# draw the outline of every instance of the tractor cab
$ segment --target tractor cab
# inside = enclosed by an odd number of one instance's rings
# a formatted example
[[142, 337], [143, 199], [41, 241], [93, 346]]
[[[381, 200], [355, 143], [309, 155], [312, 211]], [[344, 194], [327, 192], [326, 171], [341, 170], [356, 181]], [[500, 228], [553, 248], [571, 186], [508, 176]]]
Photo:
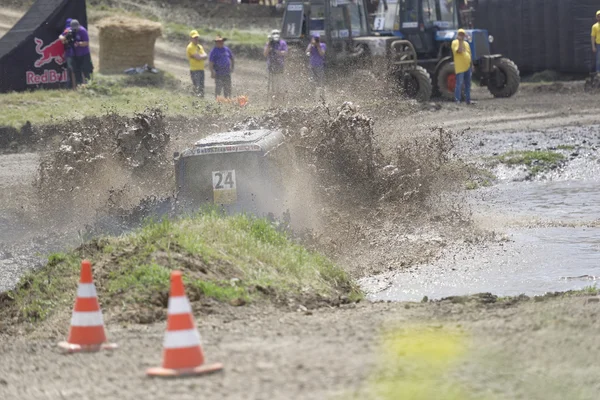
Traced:
[[439, 42], [449, 39], [459, 27], [459, 13], [457, 9], [455, 0], [376, 0], [378, 4], [376, 11], [371, 16], [373, 32], [387, 36], [391, 35], [400, 37], [409, 40], [413, 45], [420, 59], [430, 59], [438, 57]]
[[326, 43], [328, 50], [326, 54], [328, 62], [336, 63], [345, 59], [353, 50], [353, 38], [370, 35], [367, 19], [367, 11], [363, 0], [311, 0], [306, 2], [298, 1], [288, 1], [285, 9], [281, 34], [282, 38], [292, 47], [297, 47], [304, 51], [310, 42], [313, 34], [318, 34], [322, 42]]

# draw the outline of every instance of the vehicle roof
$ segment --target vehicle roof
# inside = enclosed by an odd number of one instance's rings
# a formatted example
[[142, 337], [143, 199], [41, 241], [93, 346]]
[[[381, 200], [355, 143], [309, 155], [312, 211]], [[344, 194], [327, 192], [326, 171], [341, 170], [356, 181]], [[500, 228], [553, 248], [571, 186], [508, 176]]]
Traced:
[[181, 153], [181, 157], [185, 157], [211, 154], [228, 153], [251, 152], [257, 152], [264, 155], [276, 148], [284, 142], [284, 137], [282, 131], [263, 129], [256, 130], [247, 130], [233, 131], [214, 134], [197, 141], [192, 148], [188, 148]]
[[260, 145], [270, 136], [274, 136], [277, 132], [272, 130], [260, 129], [258, 130], [247, 130], [233, 131], [214, 134], [199, 140], [195, 143], [194, 147], [208, 147], [218, 145], [254, 144]]

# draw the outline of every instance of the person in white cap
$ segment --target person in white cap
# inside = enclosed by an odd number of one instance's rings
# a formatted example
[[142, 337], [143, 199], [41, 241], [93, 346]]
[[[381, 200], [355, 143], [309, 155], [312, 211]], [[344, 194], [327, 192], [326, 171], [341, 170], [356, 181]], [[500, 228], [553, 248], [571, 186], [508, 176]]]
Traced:
[[268, 41], [265, 46], [263, 54], [267, 61], [268, 81], [268, 92], [270, 99], [274, 102], [279, 102], [283, 101], [285, 96], [283, 83], [285, 62], [285, 58], [288, 52], [288, 47], [286, 41], [280, 38], [280, 30], [273, 30], [268, 37]]

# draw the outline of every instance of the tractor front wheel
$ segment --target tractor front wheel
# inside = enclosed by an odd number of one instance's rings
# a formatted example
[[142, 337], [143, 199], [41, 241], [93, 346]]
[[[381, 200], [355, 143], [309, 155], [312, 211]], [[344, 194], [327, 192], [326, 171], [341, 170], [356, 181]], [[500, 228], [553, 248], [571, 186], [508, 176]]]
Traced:
[[403, 93], [408, 97], [420, 101], [426, 101], [430, 100], [432, 93], [432, 87], [430, 75], [425, 69], [417, 65], [415, 68], [400, 72], [398, 77], [399, 83]]
[[517, 92], [520, 84], [520, 76], [518, 68], [514, 62], [506, 58], [499, 59], [488, 80], [488, 89], [494, 97], [511, 97]]
[[456, 84], [456, 76], [455, 71], [454, 62], [447, 62], [439, 68], [437, 76], [437, 88], [439, 92], [441, 97], [446, 100], [454, 100], [456, 96], [454, 96]]

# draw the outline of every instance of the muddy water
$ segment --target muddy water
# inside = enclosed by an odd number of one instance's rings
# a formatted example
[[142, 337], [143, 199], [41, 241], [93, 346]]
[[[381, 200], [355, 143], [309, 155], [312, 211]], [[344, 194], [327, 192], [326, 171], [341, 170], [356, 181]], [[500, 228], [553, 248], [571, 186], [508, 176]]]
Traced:
[[[389, 273], [364, 279], [360, 282], [371, 300], [418, 301], [425, 296], [436, 299], [449, 296], [488, 292], [503, 296], [524, 294], [539, 295], [548, 292], [580, 289], [600, 281], [600, 178], [597, 148], [583, 145], [577, 149], [564, 152], [570, 159], [567, 164], [540, 177], [538, 181], [524, 181], [523, 169], [500, 167], [495, 172], [502, 182], [494, 187], [476, 190], [471, 199], [476, 221], [484, 228], [499, 233], [503, 239], [483, 245], [468, 245], [446, 249], [438, 260], [429, 265], [422, 265], [407, 271]], [[498, 142], [508, 149], [530, 149], [525, 146], [533, 141], [535, 147], [547, 148], [565, 139], [564, 135], [555, 135], [546, 142], [540, 134], [523, 139], [517, 135]], [[487, 152], [501, 153], [496, 145]], [[569, 135], [569, 139], [578, 141]]]

